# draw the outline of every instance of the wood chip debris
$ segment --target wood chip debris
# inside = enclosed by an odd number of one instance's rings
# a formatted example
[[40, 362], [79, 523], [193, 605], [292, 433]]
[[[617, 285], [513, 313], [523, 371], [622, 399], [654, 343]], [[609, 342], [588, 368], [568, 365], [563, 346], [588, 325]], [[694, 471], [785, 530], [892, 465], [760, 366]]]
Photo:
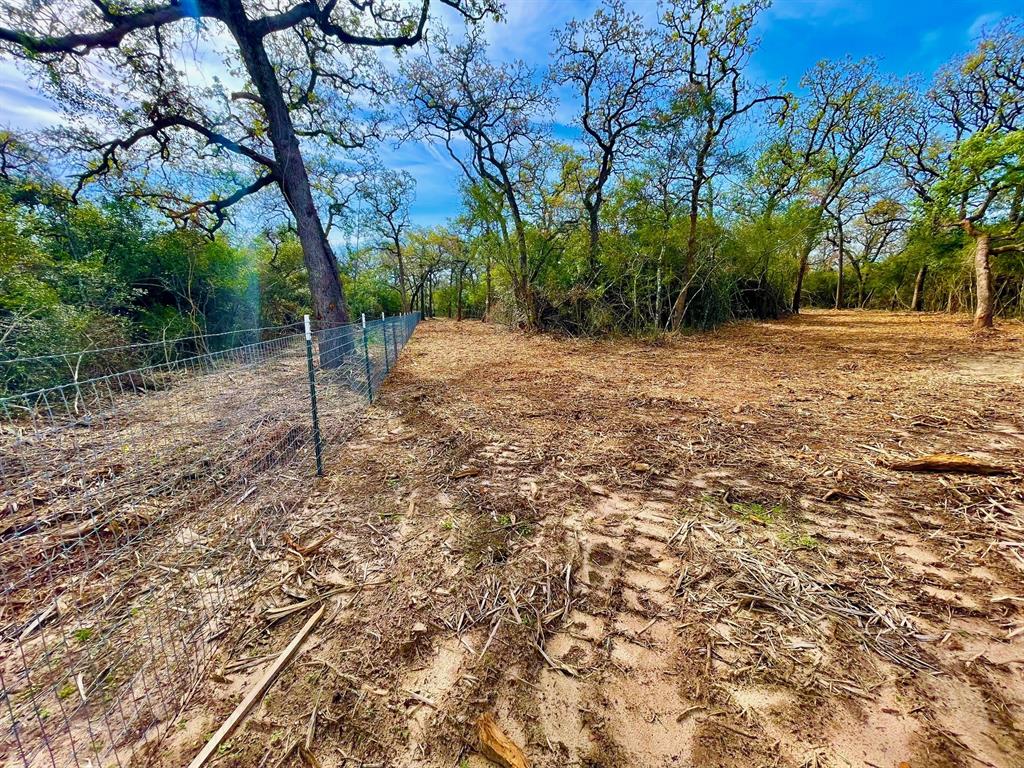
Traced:
[[529, 763], [521, 748], [512, 741], [499, 727], [491, 714], [485, 713], [478, 718], [476, 725], [480, 753], [503, 768], [529, 768]]

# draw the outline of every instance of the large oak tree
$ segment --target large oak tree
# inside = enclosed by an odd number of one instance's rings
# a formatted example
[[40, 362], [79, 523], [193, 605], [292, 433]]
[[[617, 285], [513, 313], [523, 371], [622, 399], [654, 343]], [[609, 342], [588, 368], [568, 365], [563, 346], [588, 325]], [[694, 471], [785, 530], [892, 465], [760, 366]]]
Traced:
[[[343, 148], [361, 147], [377, 129], [371, 102], [382, 89], [369, 49], [413, 46], [423, 37], [431, 0], [376, 2], [357, 0], [309, 0], [297, 3], [231, 0], [62, 0], [43, 4], [25, 1], [0, 3], [4, 22], [0, 30], [2, 49], [41, 73], [41, 81], [73, 115], [75, 126], [100, 125], [101, 131], [75, 127], [75, 145], [92, 156], [89, 167], [81, 173], [79, 184], [123, 171], [126, 163], [137, 160], [143, 178], [152, 164], [178, 161], [179, 168], [153, 197], [178, 219], [218, 227], [232, 205], [270, 186], [280, 188], [301, 242], [317, 321], [328, 326], [349, 321], [338, 268], [319, 213], [302, 147], [303, 141]], [[194, 86], [194, 70], [211, 67], [207, 57], [215, 51], [213, 68], [224, 67], [243, 87], [229, 92], [218, 78], [213, 86]], [[474, 20], [497, 9], [487, 0], [438, 0]]]

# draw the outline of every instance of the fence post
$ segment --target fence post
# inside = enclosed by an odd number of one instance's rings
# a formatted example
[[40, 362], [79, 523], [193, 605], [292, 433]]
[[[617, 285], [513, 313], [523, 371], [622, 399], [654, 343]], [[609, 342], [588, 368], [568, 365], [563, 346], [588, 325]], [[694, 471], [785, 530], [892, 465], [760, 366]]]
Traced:
[[388, 358], [387, 336], [386, 319], [385, 313], [382, 310], [381, 316], [383, 340], [384, 362], [385, 362], [386, 376], [390, 371], [390, 366]]
[[362, 327], [364, 346], [364, 353], [368, 391], [368, 400], [372, 405], [373, 398], [371, 366], [368, 348], [368, 333], [365, 314], [363, 312], [361, 316], [362, 322]]
[[322, 452], [322, 442], [318, 414], [313, 357], [312, 335], [309, 315], [304, 315], [307, 365], [309, 384], [312, 425], [317, 476], [323, 476]]

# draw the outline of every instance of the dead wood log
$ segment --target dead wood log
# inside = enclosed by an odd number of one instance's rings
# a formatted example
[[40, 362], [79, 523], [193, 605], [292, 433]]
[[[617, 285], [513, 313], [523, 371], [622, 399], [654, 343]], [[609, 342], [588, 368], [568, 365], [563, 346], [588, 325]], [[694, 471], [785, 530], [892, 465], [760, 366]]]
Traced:
[[1012, 468], [962, 455], [952, 454], [931, 454], [912, 459], [888, 463], [888, 468], [897, 471], [939, 472], [964, 473], [986, 475], [995, 475], [1012, 474]]

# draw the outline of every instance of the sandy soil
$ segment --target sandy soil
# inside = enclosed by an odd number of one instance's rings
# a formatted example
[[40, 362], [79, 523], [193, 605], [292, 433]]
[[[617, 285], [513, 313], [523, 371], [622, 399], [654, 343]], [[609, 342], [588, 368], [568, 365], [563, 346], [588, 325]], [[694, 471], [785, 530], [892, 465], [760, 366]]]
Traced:
[[[268, 565], [254, 608], [234, 618], [214, 682], [191, 701], [158, 758], [166, 766], [186, 763], [265, 669], [264, 657], [283, 648], [312, 611], [271, 623], [264, 609], [335, 589], [324, 618], [266, 697], [215, 757], [214, 765], [487, 766], [476, 750], [474, 721], [489, 712], [536, 766], [1022, 766], [1024, 754], [1024, 326], [1006, 322], [993, 334], [975, 336], [964, 320], [936, 315], [812, 312], [784, 322], [740, 324], [671, 342], [581, 341], [519, 334], [468, 321], [422, 323], [363, 426], [343, 449], [332, 451], [327, 474], [286, 538], [259, 552]], [[957, 452], [1007, 465], [1011, 474], [991, 477], [895, 472], [887, 462], [934, 452]]]

